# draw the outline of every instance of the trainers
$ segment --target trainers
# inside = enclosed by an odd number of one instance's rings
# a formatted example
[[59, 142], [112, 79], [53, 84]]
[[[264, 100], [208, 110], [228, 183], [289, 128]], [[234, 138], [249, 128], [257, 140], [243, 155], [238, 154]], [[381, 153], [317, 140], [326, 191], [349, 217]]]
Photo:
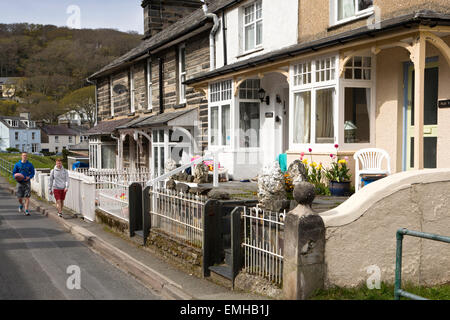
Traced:
[[30, 216], [30, 214], [28, 210], [26, 210], [25, 213], [26, 216]]
[[23, 205], [20, 205], [18, 210], [20, 214], [21, 213], [23, 212]]
[[62, 217], [62, 213], [58, 213], [58, 216], [61, 217]]

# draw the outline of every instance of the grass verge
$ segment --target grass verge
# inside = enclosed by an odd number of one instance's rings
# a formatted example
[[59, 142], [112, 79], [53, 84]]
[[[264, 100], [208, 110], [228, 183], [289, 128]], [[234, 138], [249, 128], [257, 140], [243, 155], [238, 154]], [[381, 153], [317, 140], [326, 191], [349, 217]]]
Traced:
[[[318, 290], [309, 300], [394, 300], [394, 284], [389, 284], [381, 283], [380, 289], [368, 289], [366, 285], [362, 285], [356, 288], [343, 288], [337, 287], [326, 290]], [[432, 300], [450, 300], [450, 283], [444, 285], [428, 287], [418, 286], [410, 284], [406, 284], [402, 286], [402, 289], [413, 294]], [[410, 300], [405, 298], [400, 298], [403, 300]]]

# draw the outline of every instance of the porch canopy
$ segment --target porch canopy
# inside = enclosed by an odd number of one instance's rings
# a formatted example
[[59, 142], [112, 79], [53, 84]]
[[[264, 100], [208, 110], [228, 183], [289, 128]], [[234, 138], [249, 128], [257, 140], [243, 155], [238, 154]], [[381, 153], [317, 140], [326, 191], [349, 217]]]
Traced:
[[[286, 76], [288, 83], [290, 83], [290, 76], [286, 69], [296, 61], [330, 53], [339, 52], [339, 73], [341, 77], [346, 63], [354, 56], [369, 50], [376, 56], [381, 50], [397, 47], [404, 48], [408, 53], [416, 71], [414, 80], [414, 116], [418, 124], [414, 128], [414, 136], [419, 137], [423, 136], [425, 72], [426, 54], [426, 42], [430, 43], [439, 50], [446, 61], [450, 66], [450, 48], [442, 38], [450, 35], [450, 15], [431, 11], [421, 11], [397, 17], [318, 40], [299, 44], [234, 63], [200, 75], [185, 81], [184, 84], [188, 85], [199, 91], [208, 92], [209, 83], [225, 79], [233, 79], [235, 91], [235, 95], [240, 84], [246, 79], [253, 77], [262, 77], [269, 72], [277, 72]], [[414, 169], [424, 169], [424, 144], [423, 139], [414, 139]]]
[[[118, 141], [119, 167], [123, 167], [124, 155], [124, 142], [127, 136], [130, 136], [129, 154], [131, 158], [129, 160], [132, 167], [136, 166], [141, 154], [149, 155], [143, 157], [148, 159], [140, 161], [149, 162], [144, 164], [150, 167], [152, 154], [152, 130], [156, 128], [185, 127], [191, 127], [196, 125], [196, 121], [198, 121], [198, 108], [193, 109], [162, 113], [146, 117], [139, 118], [117, 127], [120, 134], [120, 138]], [[143, 137], [147, 139], [147, 142], [142, 140]], [[130, 142], [134, 140], [134, 144]]]

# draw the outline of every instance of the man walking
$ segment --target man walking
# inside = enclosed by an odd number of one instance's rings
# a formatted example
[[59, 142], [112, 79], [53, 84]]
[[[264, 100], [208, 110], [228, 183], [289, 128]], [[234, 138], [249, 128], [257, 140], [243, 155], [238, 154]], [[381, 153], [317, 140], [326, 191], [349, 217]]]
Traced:
[[57, 159], [55, 167], [52, 170], [50, 174], [49, 189], [50, 194], [54, 194], [55, 199], [57, 204], [58, 216], [62, 218], [62, 212], [64, 205], [65, 196], [68, 190], [69, 184], [69, 176], [67, 170], [63, 167], [61, 159]]
[[31, 162], [28, 161], [28, 156], [26, 151], [21, 154], [21, 161], [17, 162], [14, 167], [13, 172], [13, 177], [18, 173], [22, 174], [25, 178], [23, 180], [17, 183], [16, 195], [20, 204], [19, 208], [19, 212], [23, 212], [25, 206], [25, 215], [30, 216], [29, 209], [29, 202], [31, 195], [31, 184], [30, 180], [34, 177], [35, 173], [35, 169]]

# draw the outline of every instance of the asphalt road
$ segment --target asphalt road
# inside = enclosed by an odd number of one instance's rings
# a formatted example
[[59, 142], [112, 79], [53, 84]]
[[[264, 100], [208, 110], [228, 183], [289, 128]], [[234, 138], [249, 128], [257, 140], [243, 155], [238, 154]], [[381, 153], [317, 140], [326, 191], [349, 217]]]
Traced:
[[129, 275], [121, 271], [93, 252], [85, 245], [63, 230], [58, 223], [36, 212], [31, 211], [31, 216], [26, 216], [18, 212], [18, 203], [14, 196], [0, 186], [0, 300], [10, 299], [29, 300], [33, 299], [82, 300], [102, 300], [106, 299], [119, 300], [157, 300], [162, 299], [156, 293], [146, 288]]

